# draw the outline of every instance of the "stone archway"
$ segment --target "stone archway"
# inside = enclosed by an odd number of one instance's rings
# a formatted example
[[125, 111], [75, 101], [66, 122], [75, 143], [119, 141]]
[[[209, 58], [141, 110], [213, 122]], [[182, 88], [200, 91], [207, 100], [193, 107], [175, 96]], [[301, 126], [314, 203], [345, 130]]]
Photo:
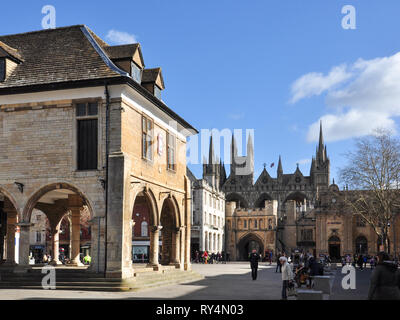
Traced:
[[151, 263], [158, 264], [158, 254], [155, 255], [156, 261], [150, 258], [152, 256], [151, 252], [158, 249], [158, 240], [151, 243], [152, 231], [157, 224], [157, 216], [153, 209], [153, 202], [148, 192], [142, 191], [136, 195], [133, 206], [132, 215], [132, 263]]
[[239, 241], [238, 246], [239, 253], [237, 261], [238, 260], [248, 260], [249, 255], [252, 251], [253, 249], [257, 250], [258, 253], [262, 255], [264, 251], [264, 246], [262, 241], [259, 236], [253, 233], [249, 233], [241, 238]]
[[167, 197], [164, 201], [162, 208], [160, 217], [161, 233], [162, 234], [161, 239], [162, 244], [161, 251], [161, 256], [160, 263], [163, 265], [170, 265], [172, 264], [178, 266], [180, 263], [180, 235], [181, 231], [179, 219], [179, 214], [177, 211], [176, 203], [172, 197]]
[[249, 208], [248, 203], [243, 196], [240, 195], [236, 193], [229, 193], [226, 197], [226, 203], [231, 202], [235, 202], [236, 204], [236, 208]]
[[18, 238], [19, 234], [17, 234], [18, 223], [20, 220], [20, 215], [16, 206], [16, 203], [12, 196], [6, 191], [0, 188], [0, 265], [13, 266], [19, 262], [19, 243]]
[[[68, 214], [71, 226], [70, 239], [70, 248], [69, 257], [66, 257], [66, 262], [71, 266], [82, 266], [81, 245], [81, 238], [82, 234], [81, 221], [84, 212], [86, 217], [87, 228], [90, 229], [89, 222], [94, 216], [91, 204], [88, 199], [79, 189], [72, 185], [64, 182], [59, 183], [54, 183], [43, 187], [33, 194], [28, 201], [22, 214], [24, 223], [21, 229], [20, 263], [24, 265], [29, 264], [29, 236], [32, 223], [31, 219], [33, 210], [35, 209], [39, 210], [45, 214], [49, 222], [51, 245], [51, 265], [61, 265], [59, 241], [61, 220]], [[86, 239], [85, 253], [94, 257], [91, 263], [98, 263], [90, 242], [92, 233], [88, 231], [89, 240]], [[61, 258], [64, 258], [61, 252]]]
[[257, 208], [264, 208], [265, 206], [265, 201], [269, 201], [273, 200], [271, 196], [269, 194], [265, 193], [264, 193], [260, 195], [256, 201], [254, 207]]

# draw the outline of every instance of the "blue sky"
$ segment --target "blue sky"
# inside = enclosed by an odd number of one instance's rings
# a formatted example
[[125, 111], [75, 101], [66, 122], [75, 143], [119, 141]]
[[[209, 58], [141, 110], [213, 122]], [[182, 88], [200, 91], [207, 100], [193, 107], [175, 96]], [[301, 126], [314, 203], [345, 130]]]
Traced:
[[[189, 1], [185, 0], [107, 1], [47, 1], [4, 2], [1, 11], [9, 13], [0, 19], [1, 34], [11, 34], [41, 29], [42, 11], [43, 5], [53, 5], [56, 9], [56, 27], [85, 23], [97, 34], [111, 44], [117, 44], [116, 34], [123, 32], [129, 34], [128, 39], [141, 42], [146, 67], [162, 66], [166, 89], [163, 93], [163, 100], [178, 113], [198, 129], [254, 129], [255, 159], [255, 175], [259, 175], [265, 162], [271, 175], [275, 176], [278, 156], [282, 155], [284, 173], [294, 172], [298, 162], [303, 173], [308, 175], [310, 166], [308, 162], [315, 153], [316, 141], [315, 128], [321, 118], [326, 129], [325, 136], [331, 163], [331, 176], [337, 178], [337, 171], [344, 163], [343, 153], [353, 147], [353, 137], [365, 135], [377, 126], [387, 127], [396, 132], [399, 124], [400, 108], [397, 104], [400, 96], [400, 56], [400, 38], [395, 31], [400, 30], [400, 1], [377, 1], [324, 1], [254, 0], [250, 1], [220, 0]], [[342, 29], [342, 7], [349, 4], [356, 8], [356, 30]], [[201, 165], [189, 165], [197, 176], [201, 176]], [[269, 165], [274, 162], [276, 166], [270, 170]]]

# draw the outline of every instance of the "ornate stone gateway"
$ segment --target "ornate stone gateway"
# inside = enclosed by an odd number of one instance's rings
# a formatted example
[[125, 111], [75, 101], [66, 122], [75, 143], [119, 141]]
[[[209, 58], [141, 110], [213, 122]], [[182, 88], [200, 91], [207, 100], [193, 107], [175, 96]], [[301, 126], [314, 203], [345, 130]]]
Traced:
[[249, 256], [249, 255], [254, 249], [258, 252], [256, 253], [262, 254], [264, 251], [264, 247], [262, 241], [254, 234], [248, 234], [241, 239], [238, 247], [239, 253], [238, 258], [239, 256], [239, 260], [248, 260]]

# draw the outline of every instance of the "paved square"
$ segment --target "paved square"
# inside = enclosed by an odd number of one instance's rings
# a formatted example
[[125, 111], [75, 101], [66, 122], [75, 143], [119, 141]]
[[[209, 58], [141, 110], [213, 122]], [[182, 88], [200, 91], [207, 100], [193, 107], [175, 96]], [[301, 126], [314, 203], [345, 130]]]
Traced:
[[[193, 264], [193, 269], [206, 277], [205, 279], [189, 283], [165, 286], [148, 289], [137, 292], [91, 292], [60, 290], [14, 290], [4, 289], [0, 290], [0, 299], [12, 300], [17, 299], [166, 299], [189, 300], [277, 300], [281, 298], [281, 273], [275, 273], [275, 265], [270, 266], [264, 263], [260, 263], [257, 280], [252, 281], [249, 263], [241, 262], [234, 262], [226, 264]], [[341, 282], [344, 275], [341, 274], [341, 268], [338, 268], [335, 277], [332, 294], [329, 299], [338, 300], [349, 300], [366, 299], [368, 291], [370, 272], [369, 268], [363, 271], [357, 271], [356, 283], [357, 287], [356, 290], [343, 290], [341, 286]], [[294, 300], [294, 297], [289, 297], [289, 300]]]

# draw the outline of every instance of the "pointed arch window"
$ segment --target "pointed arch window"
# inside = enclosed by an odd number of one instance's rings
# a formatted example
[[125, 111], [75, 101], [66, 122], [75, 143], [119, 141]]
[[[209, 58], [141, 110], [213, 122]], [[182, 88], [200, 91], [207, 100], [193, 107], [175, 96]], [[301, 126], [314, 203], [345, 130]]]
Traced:
[[147, 237], [148, 235], [148, 223], [145, 221], [144, 220], [141, 224], [141, 236], [143, 237]]

